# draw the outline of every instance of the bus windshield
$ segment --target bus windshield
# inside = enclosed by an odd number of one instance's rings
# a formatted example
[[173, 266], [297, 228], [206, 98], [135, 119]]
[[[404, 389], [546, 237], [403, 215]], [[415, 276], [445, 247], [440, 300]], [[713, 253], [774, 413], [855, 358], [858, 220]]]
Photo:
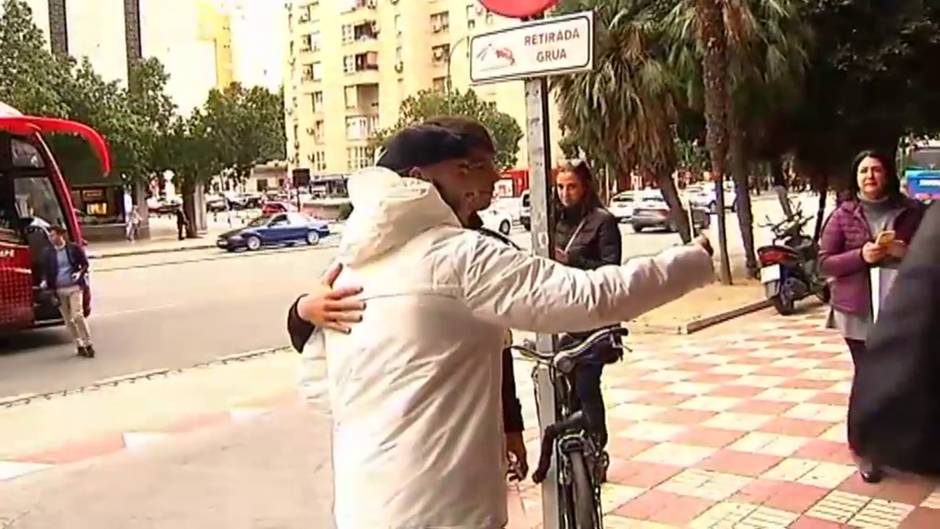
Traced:
[[928, 169], [933, 170], [940, 169], [940, 148], [929, 148], [925, 149], [914, 150], [910, 154], [910, 159], [909, 168], [915, 168]]

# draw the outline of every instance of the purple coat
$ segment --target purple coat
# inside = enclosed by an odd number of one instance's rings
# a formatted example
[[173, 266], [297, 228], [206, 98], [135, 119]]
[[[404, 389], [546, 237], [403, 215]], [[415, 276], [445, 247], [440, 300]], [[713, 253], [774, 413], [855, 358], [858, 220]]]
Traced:
[[[823, 275], [831, 279], [831, 306], [843, 312], [854, 314], [864, 314], [870, 305], [869, 265], [863, 259], [861, 250], [865, 243], [874, 241], [874, 236], [860, 204], [857, 200], [846, 200], [835, 210], [827, 221], [820, 239], [820, 268]], [[920, 223], [923, 213], [923, 208], [921, 204], [906, 197], [899, 198], [903, 210], [895, 220], [894, 229], [896, 233], [896, 239], [910, 243]]]

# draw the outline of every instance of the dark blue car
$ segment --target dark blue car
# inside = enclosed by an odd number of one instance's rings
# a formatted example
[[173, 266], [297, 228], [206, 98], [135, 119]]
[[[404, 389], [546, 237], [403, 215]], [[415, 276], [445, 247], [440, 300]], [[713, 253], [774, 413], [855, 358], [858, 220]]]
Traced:
[[220, 235], [217, 241], [217, 247], [230, 251], [245, 249], [253, 251], [257, 250], [264, 246], [278, 246], [292, 244], [305, 243], [309, 245], [315, 245], [330, 233], [327, 223], [313, 219], [301, 213], [291, 212], [259, 217], [252, 221], [245, 227], [227, 232]]

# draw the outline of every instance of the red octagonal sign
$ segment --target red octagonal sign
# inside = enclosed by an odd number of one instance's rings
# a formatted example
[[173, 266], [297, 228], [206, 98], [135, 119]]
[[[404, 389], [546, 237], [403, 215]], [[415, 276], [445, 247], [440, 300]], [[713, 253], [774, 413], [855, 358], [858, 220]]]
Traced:
[[527, 17], [539, 14], [547, 10], [557, 4], [559, 0], [480, 0], [485, 7], [493, 12], [506, 17], [521, 18]]

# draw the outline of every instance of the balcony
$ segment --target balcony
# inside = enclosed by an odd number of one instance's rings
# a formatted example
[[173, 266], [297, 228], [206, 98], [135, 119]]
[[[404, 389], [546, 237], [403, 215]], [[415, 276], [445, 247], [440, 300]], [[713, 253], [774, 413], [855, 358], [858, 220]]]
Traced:
[[378, 114], [379, 108], [379, 84], [359, 84], [345, 87], [345, 105], [347, 114], [367, 115]]
[[365, 141], [370, 139], [379, 128], [379, 117], [376, 113], [369, 115], [359, 115], [347, 117], [345, 122], [346, 126], [346, 139], [349, 141]]
[[379, 73], [378, 52], [372, 51], [348, 55], [344, 59], [344, 71], [347, 76], [347, 84], [374, 84], [379, 82]]

